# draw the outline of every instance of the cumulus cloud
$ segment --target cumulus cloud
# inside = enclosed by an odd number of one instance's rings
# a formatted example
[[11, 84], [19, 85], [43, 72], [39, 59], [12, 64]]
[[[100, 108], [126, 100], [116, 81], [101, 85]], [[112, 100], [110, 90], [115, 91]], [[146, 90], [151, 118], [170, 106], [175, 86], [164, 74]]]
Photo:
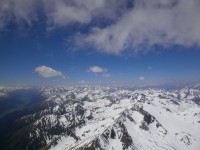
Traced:
[[47, 29], [53, 29], [61, 27], [66, 27], [70, 24], [77, 23], [81, 25], [83, 24], [89, 27], [88, 32], [81, 33], [78, 31], [74, 31], [75, 46], [81, 46], [78, 44], [82, 43], [82, 45], [91, 46], [99, 51], [114, 54], [119, 54], [128, 49], [136, 53], [142, 51], [149, 51], [153, 46], [158, 45], [165, 47], [176, 45], [187, 46], [185, 47], [196, 46], [200, 46], [200, 1], [198, 0], [125, 0], [123, 1], [115, 0], [39, 0], [0, 0], [0, 28], [2, 31], [10, 22], [20, 24], [25, 23], [31, 26], [33, 22], [41, 21], [39, 16], [43, 15], [47, 21], [45, 24]]
[[97, 66], [91, 66], [90, 68], [89, 66], [88, 72], [93, 72], [91, 73], [99, 74], [104, 78], [108, 78], [112, 76], [108, 71], [106, 68], [104, 68]]
[[145, 79], [146, 78], [142, 76], [140, 77], [139, 78], [140, 81], [144, 81]]
[[35, 68], [35, 72], [37, 73], [42, 77], [47, 78], [58, 77], [65, 78], [64, 74], [61, 72], [49, 67], [45, 66], [40, 66]]
[[106, 69], [98, 66], [93, 66], [88, 68], [90, 69], [87, 71], [94, 73], [99, 73], [106, 72]]

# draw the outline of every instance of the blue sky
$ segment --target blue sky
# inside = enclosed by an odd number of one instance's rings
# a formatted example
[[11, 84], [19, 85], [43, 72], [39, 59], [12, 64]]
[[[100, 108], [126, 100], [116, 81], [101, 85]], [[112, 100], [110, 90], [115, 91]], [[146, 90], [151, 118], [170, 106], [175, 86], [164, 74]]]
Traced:
[[[22, 0], [16, 1], [11, 0], [7, 1], [2, 1], [0, 8], [0, 45], [0, 66], [1, 70], [0, 77], [0, 83], [54, 84], [85, 83], [96, 83], [103, 82], [107, 83], [120, 82], [138, 82], [142, 83], [150, 81], [195, 81], [200, 80], [200, 33], [200, 21], [195, 21], [192, 19], [200, 15], [198, 0], [193, 0], [189, 2], [185, 0], [174, 3], [170, 0], [163, 2], [157, 0], [143, 1], [133, 1], [129, 0], [122, 2], [111, 0], [107, 2], [103, 0], [96, 2], [89, 0], [84, 3], [78, 0], [74, 2], [66, 0], [50, 1], [55, 5], [50, 6], [45, 0], [37, 0], [39, 1], [28, 0], [30, 4], [26, 3]], [[177, 15], [177, 11], [182, 12]]]

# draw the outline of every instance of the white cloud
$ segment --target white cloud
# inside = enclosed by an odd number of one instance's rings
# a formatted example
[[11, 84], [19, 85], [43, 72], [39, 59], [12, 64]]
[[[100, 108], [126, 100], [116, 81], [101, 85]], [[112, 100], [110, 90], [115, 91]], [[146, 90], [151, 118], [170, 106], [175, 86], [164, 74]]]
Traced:
[[[115, 0], [72, 0], [74, 1], [68, 0], [42, 0], [43, 4], [43, 8], [48, 20], [48, 25], [55, 27], [64, 26], [68, 25], [72, 23], [89, 24], [92, 20], [97, 19], [102, 19], [102, 18], [106, 19], [113, 20], [117, 19], [118, 16], [115, 14], [119, 14], [123, 12], [126, 8], [126, 2]], [[128, 1], [130, 0], [125, 0]]]
[[95, 75], [100, 74], [101, 74], [102, 77], [107, 78], [108, 78], [112, 76], [109, 72], [108, 74], [108, 70], [105, 68], [104, 68], [97, 66], [91, 66], [90, 68], [89, 66], [88, 72], [91, 72], [97, 74]]
[[111, 75], [110, 73], [106, 73], [102, 75], [104, 78], [108, 78], [112, 76]]
[[131, 49], [135, 54], [139, 51], [149, 51], [152, 46], [157, 45], [161, 45], [164, 47], [175, 45], [179, 45], [188, 47], [191, 46], [196, 45], [200, 46], [200, 21], [199, 17], [200, 13], [200, 1], [198, 0], [140, 0], [136, 0], [134, 8], [129, 11], [125, 11], [122, 16], [117, 19], [116, 22], [111, 25], [104, 28], [100, 28], [96, 27], [91, 30], [90, 34], [83, 36], [82, 40], [90, 44], [99, 50], [108, 53], [118, 54], [127, 49]]
[[58, 77], [65, 78], [64, 74], [61, 72], [49, 67], [45, 66], [40, 66], [35, 68], [35, 72], [36, 72], [41, 76], [45, 78], [57, 77], [56, 76]]
[[0, 0], [0, 27], [3, 28], [11, 22], [19, 24], [22, 23], [26, 23], [30, 25], [35, 21], [39, 20], [39, 16], [44, 15], [47, 19], [47, 29], [52, 28], [62, 27], [74, 23], [86, 24], [90, 23], [93, 19], [102, 18], [109, 18], [111, 21], [117, 17], [116, 12], [120, 13], [119, 12], [125, 9], [126, 3], [121, 2], [117, 2], [117, 0], [83, 0], [85, 1], [79, 0], [72, 0], [74, 1], [68, 0]]
[[89, 67], [89, 72], [95, 73], [99, 73], [106, 72], [106, 69], [98, 66], [91, 66], [93, 67]]
[[[47, 18], [46, 27], [48, 29], [52, 29], [60, 27], [66, 27], [70, 24], [75, 23], [83, 24], [87, 25], [94, 21], [98, 20], [98, 25], [94, 25], [89, 29], [89, 33], [83, 34], [77, 32], [74, 36], [78, 44], [81, 43], [92, 46], [99, 51], [114, 54], [119, 54], [128, 49], [133, 51], [135, 53], [142, 51], [148, 52], [154, 45], [160, 45], [164, 47], [175, 45], [179, 45], [188, 47], [191, 46], [200, 46], [200, 1], [198, 0], [136, 0], [132, 1], [128, 0], [123, 1], [115, 0], [58, 0], [0, 0], [0, 30], [5, 29], [8, 24], [13, 23], [20, 25], [21, 23], [25, 23], [31, 26], [33, 22], [41, 20], [38, 17], [42, 15]], [[102, 20], [110, 22], [104, 26], [101, 22]], [[132, 7], [128, 6], [132, 2]]]
[[77, 81], [82, 84], [86, 83], [86, 81], [84, 80], [79, 80], [81, 81]]
[[33, 21], [37, 21], [37, 16], [38, 4], [39, 0], [16, 0], [1, 0], [0, 3], [0, 30], [4, 28], [5, 26], [11, 22], [14, 22], [18, 24], [25, 23], [31, 26]]
[[142, 76], [140, 77], [139, 78], [140, 81], [144, 81], [145, 79], [146, 78]]

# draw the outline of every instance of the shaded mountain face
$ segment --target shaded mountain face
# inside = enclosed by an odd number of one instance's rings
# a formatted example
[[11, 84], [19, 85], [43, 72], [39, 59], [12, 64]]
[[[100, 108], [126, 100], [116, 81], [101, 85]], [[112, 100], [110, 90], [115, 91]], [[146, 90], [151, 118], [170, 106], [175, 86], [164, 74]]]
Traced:
[[38, 90], [38, 89], [31, 87], [26, 88], [24, 87], [3, 87], [5, 88], [0, 87], [0, 131], [1, 135], [0, 137], [0, 141], [5, 138], [6, 134], [10, 133], [11, 134], [15, 129], [16, 128], [11, 126], [14, 125], [14, 122], [21, 117], [28, 114], [31, 114], [37, 111], [36, 109], [32, 109], [30, 108], [39, 102], [43, 99], [43, 97], [39, 91]]
[[199, 103], [200, 95], [200, 90], [193, 88], [185, 88], [177, 90], [155, 90], [151, 89], [139, 90], [134, 90], [121, 88], [101, 87], [45, 87], [43, 88], [38, 88], [37, 91], [43, 99], [29, 105], [28, 106], [29, 109], [22, 109], [18, 112], [25, 112], [24, 114], [15, 118], [11, 125], [12, 132], [9, 132], [3, 136], [0, 145], [2, 149], [56, 149], [60, 150], [64, 149], [69, 150], [140, 150], [156, 149], [179, 150], [187, 149], [198, 150], [200, 146], [200, 107]]

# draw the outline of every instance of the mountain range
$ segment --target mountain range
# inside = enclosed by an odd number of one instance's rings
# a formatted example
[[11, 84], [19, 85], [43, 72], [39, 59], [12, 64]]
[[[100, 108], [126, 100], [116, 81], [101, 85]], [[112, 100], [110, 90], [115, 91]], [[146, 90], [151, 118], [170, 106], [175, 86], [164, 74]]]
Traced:
[[48, 87], [18, 87], [0, 86], [0, 130], [2, 134], [0, 140], [0, 149], [6, 150], [15, 149], [25, 149], [29, 150], [36, 149], [44, 150], [48, 149], [55, 150], [151, 150], [199, 150], [200, 146], [200, 89], [199, 83], [191, 86], [186, 86], [178, 89], [138, 89], [126, 87], [100, 86], [70, 86]]

